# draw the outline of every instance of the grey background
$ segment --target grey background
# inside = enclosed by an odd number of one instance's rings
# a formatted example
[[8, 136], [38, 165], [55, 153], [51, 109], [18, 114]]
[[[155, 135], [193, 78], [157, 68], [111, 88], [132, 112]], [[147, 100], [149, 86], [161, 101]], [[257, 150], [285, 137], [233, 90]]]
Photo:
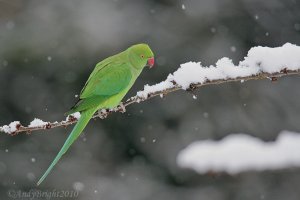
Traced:
[[[0, 134], [0, 199], [9, 199], [9, 190], [27, 192], [32, 189], [43, 191], [62, 191], [78, 189], [79, 197], [70, 199], [120, 199], [136, 200], [148, 199], [235, 200], [246, 199], [295, 200], [300, 199], [300, 170], [296, 168], [276, 171], [256, 172], [247, 172], [232, 176], [225, 174], [215, 174], [197, 175], [194, 171], [179, 169], [176, 164], [176, 154], [193, 141], [205, 139], [220, 139], [231, 133], [244, 133], [256, 136], [266, 141], [274, 140], [281, 130], [300, 131], [299, 76], [284, 77], [274, 84], [267, 80], [227, 84], [204, 87], [197, 91], [198, 99], [194, 101], [192, 94], [182, 91], [171, 94], [163, 99], [157, 98], [128, 107], [126, 114], [116, 113], [105, 120], [92, 120], [80, 138], [71, 148], [39, 188], [35, 187], [36, 182], [52, 161], [72, 128], [59, 128], [13, 137], [4, 134]], [[300, 45], [300, 2], [295, 0], [184, 0], [180, 1], [166, 0], [130, 0], [90, 1], [68, 0], [59, 1], [17, 0], [0, 0], [0, 125], [6, 124], [17, 119], [23, 124], [28, 124], [35, 117], [48, 121], [63, 120], [63, 115], [76, 101], [74, 96], [79, 93], [90, 73], [97, 62], [124, 49], [135, 43], [146, 42], [151, 46], [156, 56], [156, 65], [152, 70], [145, 69], [127, 97], [133, 95], [146, 84], [153, 84], [162, 81], [182, 63], [189, 61], [200, 61], [205, 65], [213, 64], [221, 57], [228, 56], [237, 64], [246, 54], [250, 47], [260, 45], [273, 47], [289, 42]]]

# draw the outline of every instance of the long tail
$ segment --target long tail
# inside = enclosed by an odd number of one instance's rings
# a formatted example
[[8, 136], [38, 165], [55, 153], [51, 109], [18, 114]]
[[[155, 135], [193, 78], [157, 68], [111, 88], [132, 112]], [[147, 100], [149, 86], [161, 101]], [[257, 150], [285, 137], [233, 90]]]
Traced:
[[68, 137], [63, 146], [51, 164], [43, 175], [37, 183], [37, 185], [40, 185], [60, 159], [67, 151], [72, 144], [79, 136], [88, 123], [95, 111], [95, 109], [88, 109], [90, 110], [86, 110], [81, 113], [81, 116], [77, 123]]

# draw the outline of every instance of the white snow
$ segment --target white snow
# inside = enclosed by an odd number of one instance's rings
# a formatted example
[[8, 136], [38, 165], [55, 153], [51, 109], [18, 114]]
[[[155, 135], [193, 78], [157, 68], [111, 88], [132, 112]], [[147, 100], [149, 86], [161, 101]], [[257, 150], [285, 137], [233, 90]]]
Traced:
[[83, 183], [79, 182], [74, 182], [73, 185], [73, 189], [75, 189], [77, 191], [82, 191], [84, 188], [85, 187]]
[[66, 121], [70, 121], [70, 116], [74, 117], [75, 119], [79, 120], [79, 119], [81, 116], [80, 112], [76, 112], [72, 114], [67, 116], [66, 119]]
[[254, 47], [250, 49], [246, 58], [238, 65], [243, 66], [251, 67], [260, 64], [259, 68], [260, 68], [261, 71], [270, 73], [279, 72], [285, 68], [292, 70], [296, 70], [300, 68], [300, 47], [289, 43], [287, 43], [281, 47], [272, 48], [268, 47]]
[[270, 170], [287, 168], [292, 167], [300, 167], [300, 156], [299, 152], [300, 140], [300, 134], [287, 131], [282, 131], [275, 142], [265, 142], [257, 138], [243, 134], [233, 134], [226, 137], [219, 141], [205, 140], [192, 143], [178, 154], [177, 161], [178, 165], [183, 168], [189, 168], [194, 170], [201, 174], [209, 172], [226, 172], [230, 174], [234, 174], [251, 170]]
[[50, 122], [45, 122], [40, 119], [36, 118], [32, 121], [31, 121], [28, 127], [32, 127], [30, 128], [35, 127], [42, 127], [48, 124]]
[[76, 112], [71, 115], [76, 118], [78, 120], [81, 116], [80, 112]]
[[236, 47], [235, 46], [231, 46], [230, 49], [232, 52], [236, 52]]
[[0, 130], [6, 133], [10, 134], [15, 132], [16, 130], [17, 132], [17, 126], [20, 126], [21, 125], [19, 121], [13, 121], [15, 122], [11, 122], [9, 125], [5, 125], [1, 127], [0, 126]]
[[151, 86], [147, 85], [144, 86], [144, 90], [137, 93], [137, 97], [147, 98], [148, 94], [168, 89], [173, 87], [173, 81], [184, 89], [188, 89], [191, 84], [197, 84], [215, 80], [224, 80], [255, 75], [263, 72], [270, 73], [274, 73], [279, 72], [284, 69], [291, 70], [300, 70], [300, 47], [286, 42], [283, 46], [274, 48], [257, 46], [250, 49], [247, 56], [237, 66], [233, 64], [232, 60], [226, 57], [219, 59], [216, 64], [208, 67], [202, 66], [200, 62], [188, 62], [180, 65], [180, 68], [172, 74], [170, 74], [166, 80], [160, 83]]
[[167, 88], [170, 88], [175, 85], [172, 82], [168, 81], [163, 81], [159, 83], [154, 85], [150, 86], [148, 84], [144, 86], [144, 90], [142, 91], [137, 92], [137, 96], [143, 98], [147, 98], [148, 94], [152, 93], [156, 91], [161, 91]]

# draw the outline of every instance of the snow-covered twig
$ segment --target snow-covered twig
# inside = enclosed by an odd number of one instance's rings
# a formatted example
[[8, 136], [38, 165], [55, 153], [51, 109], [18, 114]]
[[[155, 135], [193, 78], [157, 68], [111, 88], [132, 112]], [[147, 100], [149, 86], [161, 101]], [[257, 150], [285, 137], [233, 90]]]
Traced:
[[219, 141], [206, 140], [194, 142], [179, 153], [177, 158], [177, 162], [180, 167], [192, 169], [199, 173], [199, 174], [225, 172], [229, 174], [235, 174], [247, 171], [256, 170], [256, 171], [281, 169], [293, 167], [300, 167], [300, 154], [297, 152], [300, 144], [300, 134], [283, 130], [279, 135], [276, 141], [269, 142], [265, 142], [257, 138], [243, 134], [233, 134], [226, 137]]
[[[235, 66], [231, 60], [227, 58], [223, 58], [218, 61], [215, 66], [203, 67], [200, 62], [190, 62], [182, 64], [180, 68], [172, 74], [169, 75], [166, 80], [151, 86], [145, 85], [143, 91], [139, 91], [136, 96], [130, 98], [121, 105], [113, 109], [102, 110], [93, 116], [93, 118], [105, 118], [113, 112], [120, 112], [124, 111], [124, 108], [132, 104], [141, 102], [157, 96], [164, 96], [167, 94], [181, 89], [186, 90], [193, 90], [203, 86], [239, 81], [243, 83], [244, 81], [260, 79], [269, 79], [272, 81], [276, 81], [279, 77], [296, 74], [300, 74], [300, 47], [289, 43], [282, 46], [274, 48], [264, 47], [254, 47], [249, 50], [247, 57], [236, 66]], [[13, 135], [23, 132], [29, 133], [36, 130], [48, 129], [58, 127], [65, 127], [78, 121], [78, 117], [71, 116], [60, 122], [52, 122], [54, 123], [40, 121], [36, 124], [25, 126], [21, 125], [20, 122], [12, 122], [11, 124], [0, 127], [0, 132], [7, 133]]]

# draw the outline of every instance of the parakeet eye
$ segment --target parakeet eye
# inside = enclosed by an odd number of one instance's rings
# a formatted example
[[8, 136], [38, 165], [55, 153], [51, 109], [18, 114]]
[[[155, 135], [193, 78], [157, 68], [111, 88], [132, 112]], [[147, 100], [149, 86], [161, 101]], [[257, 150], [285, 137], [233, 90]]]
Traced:
[[144, 55], [142, 53], [141, 58], [144, 58]]

